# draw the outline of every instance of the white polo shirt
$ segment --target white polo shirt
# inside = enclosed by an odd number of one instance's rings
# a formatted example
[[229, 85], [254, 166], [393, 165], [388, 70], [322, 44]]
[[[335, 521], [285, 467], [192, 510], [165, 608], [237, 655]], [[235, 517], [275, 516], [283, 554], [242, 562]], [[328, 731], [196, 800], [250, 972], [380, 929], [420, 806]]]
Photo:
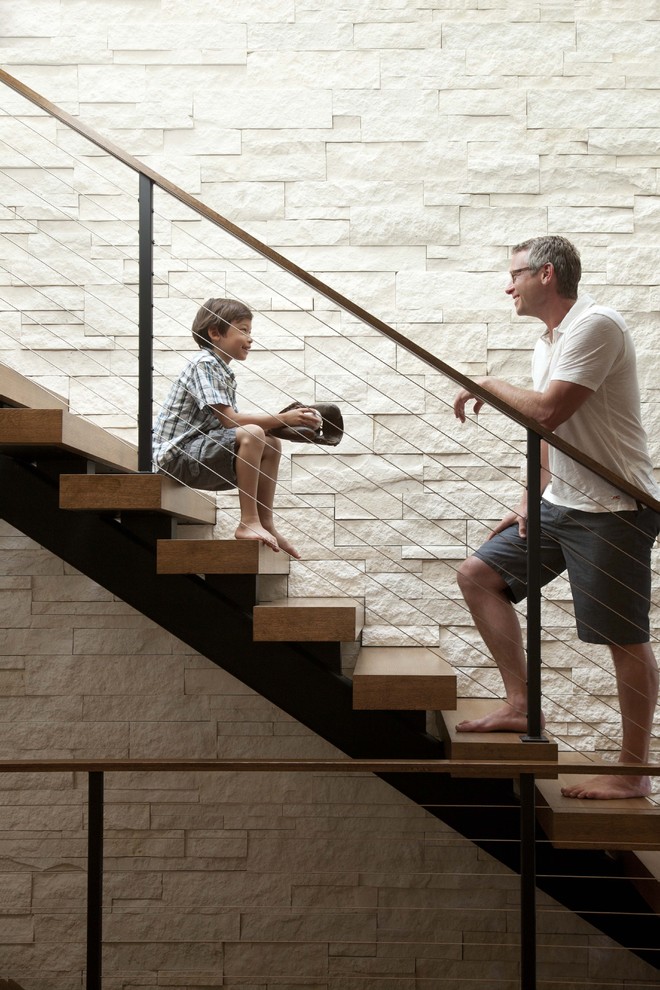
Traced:
[[[532, 373], [534, 389], [543, 392], [552, 380], [581, 384], [594, 392], [569, 419], [555, 430], [555, 434], [654, 497], [660, 498], [660, 489], [655, 482], [647, 445], [647, 436], [641, 421], [640, 398], [634, 346], [623, 318], [614, 310], [597, 304], [586, 294], [580, 297], [554, 332], [552, 342], [547, 332], [538, 340], [533, 354]], [[618, 511], [637, 508], [635, 500], [549, 445], [551, 481], [543, 496], [548, 502], [586, 511]]]

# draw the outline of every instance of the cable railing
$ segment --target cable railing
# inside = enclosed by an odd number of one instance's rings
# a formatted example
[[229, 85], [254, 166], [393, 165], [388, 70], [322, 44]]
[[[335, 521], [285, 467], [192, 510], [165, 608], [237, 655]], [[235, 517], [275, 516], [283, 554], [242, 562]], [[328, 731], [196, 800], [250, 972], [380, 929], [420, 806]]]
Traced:
[[[367, 616], [364, 643], [389, 642], [429, 647], [452, 658], [465, 694], [501, 696], [489, 652], [474, 638], [469, 610], [454, 587], [457, 561], [482, 543], [482, 520], [512, 509], [520, 486], [519, 463], [525, 456], [524, 434], [532, 463], [540, 438], [555, 446], [641, 502], [659, 508], [648, 496], [472, 383], [470, 379], [96, 135], [3, 73], [0, 79], [140, 175], [141, 191], [146, 183], [177, 202], [169, 218], [166, 206], [149, 201], [148, 211], [156, 230], [146, 264], [152, 294], [149, 318], [149, 387], [156, 412], [183, 359], [196, 350], [188, 337], [191, 309], [210, 294], [228, 294], [254, 309], [257, 346], [241, 379], [241, 406], [272, 412], [287, 399], [321, 398], [339, 402], [346, 416], [345, 446], [337, 451], [293, 449], [282, 473], [277, 512], [304, 539], [304, 560], [291, 562], [290, 593], [309, 588], [310, 574], [315, 576], [315, 593], [365, 597]], [[40, 330], [31, 340], [20, 319], [2, 326], [9, 356], [20, 350], [29, 375], [46, 383], [65, 382], [88, 395], [71, 406], [123, 436], [134, 439], [136, 398], [144, 393], [143, 313], [137, 314], [146, 275], [136, 267], [136, 219], [126, 190], [93, 168], [82, 191], [54, 171], [44, 185], [62, 199], [50, 210], [66, 228], [58, 237], [39, 216], [45, 199], [26, 182], [15, 183], [35, 214], [16, 208], [13, 216], [22, 228], [7, 251], [8, 261], [0, 275], [0, 296], [7, 309]], [[561, 645], [574, 658], [567, 670], [553, 664], [547, 676], [572, 690], [579, 685], [580, 662], [610, 677], [611, 669], [587, 650], [562, 641], [562, 631], [573, 618], [557, 587], [537, 596], [555, 609], [554, 623], [544, 630], [528, 604], [529, 737], [541, 737], [541, 698], [548, 721], [545, 732], [567, 749], [581, 748], [562, 727], [577, 717], [570, 697], [540, 688], [540, 639]], [[601, 695], [593, 715], [579, 717], [602, 751], [617, 748], [618, 705]], [[451, 410], [451, 398], [440, 381], [468, 387], [494, 410], [457, 429]], [[124, 208], [111, 217], [116, 231], [110, 238], [93, 226], [101, 206], [93, 200], [98, 188], [121, 199]], [[235, 522], [235, 495], [220, 494], [218, 533]], [[69, 229], [84, 214], [84, 252]], [[86, 357], [86, 370], [71, 375], [70, 353]], [[145, 454], [145, 414], [142, 406], [137, 429], [144, 464]], [[34, 249], [46, 256], [36, 273], [29, 271]], [[420, 370], [399, 370], [403, 353]], [[24, 302], [35, 291], [43, 310]], [[83, 292], [96, 314], [91, 320], [82, 302]], [[56, 359], [38, 335], [63, 352]], [[108, 263], [98, 264], [93, 252], [108, 253]], [[328, 499], [333, 499], [332, 526], [327, 525]], [[481, 500], [470, 515], [464, 503]], [[373, 464], [357, 464], [360, 457], [374, 457]], [[183, 218], [190, 209], [195, 215], [192, 225]], [[379, 509], [388, 500], [391, 517]], [[221, 233], [205, 237], [209, 225]], [[71, 257], [70, 276], [62, 258]], [[107, 347], [107, 363], [97, 355]]]
[[[404, 610], [413, 608], [423, 623], [426, 618], [432, 619], [433, 617], [426, 608], [419, 606], [419, 599], [415, 599], [415, 605], [412, 605], [411, 601], [392, 593], [392, 580], [390, 579], [386, 582], [381, 580], [380, 585], [382, 594], [387, 600], [387, 608], [391, 615], [392, 608], [398, 607]], [[415, 453], [420, 453], [423, 457], [426, 453], [425, 450], [409, 443], [408, 439], [400, 433], [393, 429], [388, 423], [384, 427], [389, 437], [395, 437], [397, 440], [412, 446]], [[392, 622], [382, 610], [382, 608], [380, 613], [373, 600], [370, 604], [369, 611], [370, 615], [377, 620], [381, 619], [385, 620], [384, 625], [392, 627]], [[232, 265], [233, 270], [238, 269], [241, 276], [252, 280], [256, 279], [262, 286], [266, 284], [263, 278], [258, 278], [248, 271], [246, 265], [240, 266], [234, 261]], [[393, 537], [400, 539], [400, 534], [396, 525], [391, 520], [381, 520], [379, 525], [381, 529], [388, 530]], [[493, 499], [493, 495], [487, 492], [482, 487], [481, 495], [487, 499], [491, 504], [494, 500], [502, 509], [507, 509], [511, 506], [501, 499]], [[308, 477], [312, 477], [312, 472], [309, 471], [304, 461], [309, 461], [309, 458], [296, 457], [296, 466], [299, 471], [302, 470]], [[418, 552], [423, 555], [426, 553], [426, 546], [415, 540], [411, 539], [408, 547], [414, 552]], [[345, 492], [340, 493], [334, 489], [333, 493], [335, 497], [340, 496], [346, 501], [348, 501], [359, 509], [363, 509], [363, 505], [359, 505], [356, 498], [347, 497]], [[205, 242], [201, 238], [195, 237], [187, 230], [186, 235], [190, 241], [191, 239], [193, 244], [199, 246], [204, 246], [204, 253], [208, 253]], [[56, 176], [59, 189], [63, 183], [67, 186], [66, 191], [68, 197], [71, 198], [76, 188], [64, 182], [66, 181], [58, 176]], [[187, 262], [188, 268], [192, 268], [193, 274], [208, 281], [208, 273], [204, 273], [197, 267], [191, 266], [190, 261]], [[428, 591], [432, 595], [438, 594], [438, 589], [429, 582], [422, 579], [421, 583], [424, 585], [424, 591]], [[351, 341], [351, 345], [356, 345], [358, 349], [366, 353], [369, 358], [373, 360], [374, 356], [368, 349], [360, 347], [360, 338], [357, 338], [357, 343], [355, 339]], [[468, 481], [466, 474], [461, 474], [450, 466], [449, 469], [453, 476], [458, 477], [463, 484]], [[486, 459], [485, 462], [491, 469], [494, 468], [506, 478], [508, 476], [506, 472], [492, 462]], [[407, 642], [413, 642], [420, 643], [420, 638], [419, 633], [413, 636], [406, 632], [405, 637]], [[386, 453], [380, 450], [379, 456], [384, 463], [393, 463], [393, 459]], [[360, 482], [364, 482], [364, 474], [354, 470], [350, 464], [347, 469], [353, 474], [355, 474]], [[461, 511], [461, 509], [445, 492], [443, 496], [445, 501], [452, 505], [454, 509]], [[341, 367], [344, 372], [347, 370], [344, 365], [340, 365], [338, 360], [330, 358], [330, 362], [333, 371], [337, 367]], [[351, 371], [347, 372], [353, 380], [363, 385], [365, 380]], [[290, 297], [286, 295], [282, 297], [286, 304], [290, 306], [293, 312], [295, 303]], [[471, 543], [466, 539], [465, 548], [468, 552], [478, 546], [478, 542]], [[386, 401], [390, 400], [390, 397], [376, 387], [376, 392], [378, 392], [381, 398]], [[400, 406], [405, 413], [413, 415], [416, 411], [404, 405]], [[130, 236], [126, 239], [135, 241], [135, 231], [134, 226], [129, 228]], [[392, 368], [388, 363], [377, 358], [377, 363], [381, 363], [388, 371]], [[225, 225], [225, 229], [229, 231], [231, 237], [235, 237], [235, 232], [232, 228], [232, 225]], [[93, 326], [85, 327], [99, 334], [103, 335], [101, 329]], [[416, 382], [416, 387], [421, 389], [422, 393], [428, 395], [430, 391], [423, 386], [419, 386]], [[315, 387], [320, 383], [323, 388], [323, 380], [315, 376], [314, 383]], [[437, 520], [433, 520], [431, 525], [435, 528], [439, 528], [445, 531], [444, 528], [439, 525]], [[477, 652], [483, 657], [488, 656], [482, 648], [477, 647]], [[123, 353], [129, 355], [131, 354], [129, 348], [120, 346]], [[418, 484], [418, 479], [412, 475], [408, 475], [412, 483]], [[314, 350], [314, 345], [309, 345], [309, 341], [305, 338], [304, 342], [305, 346]], [[445, 597], [449, 601], [456, 601], [446, 594], [440, 591], [440, 595]], [[91, 239], [94, 240], [94, 232], [91, 228], [87, 228]], [[350, 523], [345, 520], [343, 527], [345, 531], [349, 529]], [[110, 191], [115, 192], [116, 188], [114, 182], [115, 177], [113, 175], [113, 184], [110, 187]], [[405, 483], [406, 471], [402, 472], [399, 467], [399, 475], [404, 477], [404, 485]], [[326, 584], [332, 587], [333, 583], [326, 575]], [[322, 328], [326, 334], [330, 328], [325, 323]], [[311, 313], [312, 316], [315, 321], [320, 322], [316, 313]], [[257, 376], [260, 380], [259, 384], [263, 386], [264, 376]], [[465, 640], [465, 645], [474, 648], [474, 644], [470, 644], [469, 640]], [[128, 381], [129, 388], [136, 389], [133, 382]], [[184, 329], [185, 324], [180, 320], [176, 323]], [[516, 450], [518, 449], [516, 445], [507, 442], [509, 446]], [[461, 449], [465, 450], [470, 449], [464, 444], [460, 444]], [[336, 551], [333, 555], [334, 559], [338, 559], [340, 556]], [[115, 337], [113, 341], [113, 346], [117, 347], [117, 338]], [[166, 219], [162, 214], [157, 218], [161, 221]], [[374, 387], [372, 380], [368, 385], [373, 391]], [[369, 581], [377, 583], [372, 574]], [[280, 361], [283, 360], [281, 352], [277, 356]], [[107, 178], [102, 175], [103, 182], [107, 183]], [[46, 265], [47, 268], [52, 271], [54, 270], [52, 266]], [[105, 275], [104, 269], [100, 269], [96, 266], [99, 271]], [[104, 402], [107, 401], [106, 396], [100, 397]], [[125, 262], [131, 255], [124, 255]], [[465, 611], [465, 606], [459, 602], [461, 608]], [[64, 212], [58, 207], [58, 211], [61, 215]], [[17, 277], [15, 272], [11, 274], [13, 278]], [[324, 355], [324, 361], [328, 361], [327, 355]], [[96, 175], [100, 175], [97, 170], [93, 170]], [[445, 405], [449, 405], [448, 400], [444, 400]], [[114, 310], [116, 315], [121, 315], [118, 311]], [[316, 348], [317, 352], [322, 353], [321, 349]], [[108, 242], [106, 238], [104, 242], [107, 247]], [[354, 409], [354, 404], [350, 404], [350, 408]], [[53, 303], [56, 301], [51, 298], [49, 301]], [[283, 329], [281, 322], [278, 329]], [[248, 236], [247, 240], [248, 244], [251, 240]], [[65, 246], [63, 242], [59, 242], [61, 246]], [[421, 641], [425, 641], [425, 637], [421, 637]], [[65, 372], [67, 369], [57, 369]], [[421, 417], [423, 422], [426, 421], [424, 417]], [[99, 363], [103, 371], [103, 365], [99, 362]], [[344, 461], [344, 468], [348, 465]], [[335, 590], [343, 590], [337, 588], [335, 584]], [[270, 265], [271, 258], [269, 257], [268, 261]], [[290, 492], [293, 496], [293, 487]], [[330, 484], [329, 488], [332, 492], [332, 487]], [[81, 346], [78, 350], [84, 350]], [[453, 442], [456, 442], [455, 438], [452, 438]], [[405, 492], [402, 499], [405, 500]], [[302, 534], [306, 537], [310, 534]], [[22, 184], [24, 189], [28, 188]], [[409, 376], [407, 381], [411, 381]], [[473, 486], [473, 481], [469, 483]], [[449, 534], [450, 538], [454, 534]], [[114, 220], [118, 219], [115, 215]], [[193, 297], [187, 297], [192, 300]], [[300, 501], [300, 495], [297, 500]], [[170, 256], [170, 264], [171, 262], [171, 254]], [[292, 362], [288, 362], [290, 366]], [[298, 277], [298, 272], [295, 276]], [[300, 342], [300, 337], [297, 341]], [[419, 578], [416, 579], [419, 583]], [[413, 354], [415, 352], [413, 347]], [[171, 376], [169, 379], [165, 380], [171, 380]], [[495, 690], [493, 694], [497, 693]], [[107, 187], [103, 187], [107, 190]], [[293, 397], [291, 394], [289, 397]], [[272, 253], [268, 252], [269, 255]]]

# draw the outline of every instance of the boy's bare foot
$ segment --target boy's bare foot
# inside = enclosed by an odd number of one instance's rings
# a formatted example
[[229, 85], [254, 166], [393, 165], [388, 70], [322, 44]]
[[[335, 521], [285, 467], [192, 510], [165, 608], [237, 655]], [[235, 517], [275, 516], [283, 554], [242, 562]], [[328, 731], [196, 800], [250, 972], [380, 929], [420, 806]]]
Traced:
[[247, 540], [256, 540], [262, 542], [276, 552], [280, 549], [276, 537], [263, 527], [260, 523], [250, 524], [249, 525], [241, 522], [235, 531], [235, 538], [238, 540], [242, 539]]
[[627, 775], [623, 776], [615, 775], [598, 775], [580, 783], [576, 783], [561, 789], [562, 796], [571, 798], [601, 800], [612, 800], [645, 797], [651, 794], [651, 784], [649, 776]]
[[[504, 702], [504, 704], [481, 718], [472, 720], [465, 720], [456, 724], [456, 731], [465, 732], [527, 732], [527, 714]], [[541, 724], [544, 725], [544, 719]]]
[[300, 561], [301, 555], [297, 549], [285, 538], [280, 535], [273, 527], [270, 532], [277, 542], [279, 549], [285, 552], [295, 559]]

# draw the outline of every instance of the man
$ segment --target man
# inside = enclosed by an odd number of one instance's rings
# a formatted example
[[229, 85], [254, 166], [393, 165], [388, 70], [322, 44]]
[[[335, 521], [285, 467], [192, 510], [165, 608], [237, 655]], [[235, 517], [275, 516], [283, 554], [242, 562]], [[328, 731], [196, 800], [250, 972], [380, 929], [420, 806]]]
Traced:
[[[657, 499], [660, 495], [653, 473], [641, 420], [634, 348], [622, 317], [613, 310], [598, 305], [586, 294], [577, 299], [581, 268], [578, 251], [565, 237], [547, 236], [529, 240], [513, 248], [507, 288], [518, 315], [541, 319], [546, 328], [533, 353], [533, 389], [523, 389], [490, 377], [477, 380], [479, 385]], [[608, 645], [614, 662], [623, 728], [620, 762], [637, 763], [648, 760], [652, 725], [658, 693], [658, 667], [649, 642], [650, 552], [660, 528], [660, 516], [549, 445], [542, 442], [542, 583], [546, 583], [568, 568], [580, 640]], [[486, 718], [458, 724], [460, 731], [525, 731], [527, 727], [526, 666], [521, 630], [513, 605], [526, 595], [526, 539], [527, 491], [518, 507], [503, 518], [480, 549], [459, 568], [458, 581], [477, 628], [503, 676], [506, 701]], [[585, 782], [562, 789], [567, 797], [609, 799], [648, 796], [652, 786], [647, 775], [599, 775]], [[473, 399], [475, 414], [483, 405], [469, 390], [461, 390], [454, 402], [455, 416], [464, 423], [466, 404]]]

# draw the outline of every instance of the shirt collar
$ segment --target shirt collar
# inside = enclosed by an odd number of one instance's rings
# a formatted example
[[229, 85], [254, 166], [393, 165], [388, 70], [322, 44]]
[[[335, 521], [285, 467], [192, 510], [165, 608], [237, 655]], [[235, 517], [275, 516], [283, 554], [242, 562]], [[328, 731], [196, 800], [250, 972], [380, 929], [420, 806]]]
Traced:
[[233, 382], [236, 383], [236, 378], [235, 374], [227, 362], [226, 362], [214, 351], [208, 350], [208, 353], [218, 362], [226, 376]]
[[[585, 293], [579, 296], [579, 297], [558, 326], [553, 330], [553, 341], [556, 342], [559, 335], [564, 333], [575, 319], [581, 316], [590, 306], [594, 305], [595, 301], [589, 294]], [[547, 329], [541, 337], [549, 342], [551, 337]]]

